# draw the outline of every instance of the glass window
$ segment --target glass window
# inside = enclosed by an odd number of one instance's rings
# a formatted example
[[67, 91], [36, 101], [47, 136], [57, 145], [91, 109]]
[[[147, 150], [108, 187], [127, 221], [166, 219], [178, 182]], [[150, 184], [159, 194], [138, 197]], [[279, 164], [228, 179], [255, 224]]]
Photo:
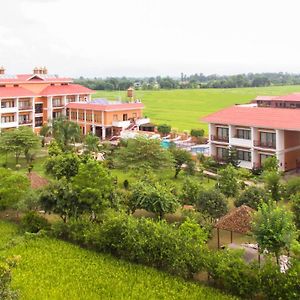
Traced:
[[260, 142], [261, 146], [263, 146], [275, 148], [276, 146], [276, 135], [275, 133], [265, 132], [260, 132]]
[[249, 151], [237, 150], [237, 154], [238, 160], [245, 161], [250, 161], [251, 163], [251, 152]]
[[228, 150], [227, 148], [217, 147], [217, 157], [223, 159], [227, 158], [228, 156]]
[[221, 127], [217, 127], [217, 137], [220, 139], [224, 140], [228, 139], [229, 135], [229, 129], [227, 128]]
[[242, 139], [246, 139], [250, 140], [251, 138], [251, 130], [243, 129], [237, 129], [237, 133], [236, 137]]

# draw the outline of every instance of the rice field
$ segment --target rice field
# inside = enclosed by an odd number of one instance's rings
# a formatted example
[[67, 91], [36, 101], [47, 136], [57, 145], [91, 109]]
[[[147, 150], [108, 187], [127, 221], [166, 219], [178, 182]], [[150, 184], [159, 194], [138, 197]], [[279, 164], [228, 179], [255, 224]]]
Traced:
[[20, 262], [13, 272], [12, 286], [19, 291], [20, 299], [29, 300], [47, 300], [66, 299], [70, 300], [115, 299], [119, 300], [126, 299], [132, 300], [139, 299], [187, 299], [227, 300], [235, 298], [223, 294], [218, 291], [197, 283], [189, 282], [145, 266], [132, 264], [112, 257], [108, 255], [99, 254], [62, 241], [44, 237], [25, 237], [18, 234], [16, 225], [0, 221], [0, 256], [20, 255]]
[[[300, 86], [277, 86], [257, 88], [218, 89], [197, 89], [175, 90], [144, 91], [140, 90], [136, 91], [136, 98], [141, 99], [145, 106], [144, 115], [151, 118], [151, 121], [157, 124], [161, 124], [165, 123], [169, 124], [174, 128], [182, 131], [194, 128], [203, 128], [207, 131], [207, 125], [201, 121], [201, 118], [209, 114], [232, 105], [246, 103], [253, 99], [259, 95], [281, 95], [296, 92], [300, 92]], [[106, 98], [113, 100], [118, 99], [126, 100], [126, 91], [97, 91], [93, 97]]]

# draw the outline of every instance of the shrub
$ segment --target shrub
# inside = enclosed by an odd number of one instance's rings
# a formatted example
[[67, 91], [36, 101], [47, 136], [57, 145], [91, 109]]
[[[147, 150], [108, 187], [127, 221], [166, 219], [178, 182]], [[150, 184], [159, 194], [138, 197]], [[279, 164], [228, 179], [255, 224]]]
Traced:
[[199, 138], [203, 136], [204, 136], [204, 130], [202, 129], [191, 129], [190, 135], [193, 137], [195, 137]]
[[48, 221], [43, 217], [39, 215], [35, 212], [33, 211], [29, 211], [21, 220], [21, 224], [24, 230], [28, 232], [35, 233], [40, 232], [38, 231], [48, 229], [49, 225]]
[[239, 195], [239, 196], [234, 202], [235, 206], [238, 207], [244, 204], [252, 208], [257, 210], [258, 206], [263, 202], [267, 202], [268, 198], [268, 197], [264, 189], [256, 186], [252, 186], [250, 187], [249, 187]]
[[291, 197], [299, 192], [300, 194], [300, 177], [294, 177], [289, 180], [288, 181], [285, 187], [286, 191], [286, 196], [287, 200], [291, 200]]
[[12, 263], [13, 261], [6, 260], [8, 261], [0, 261], [0, 299], [3, 300], [11, 300], [18, 299], [18, 293], [10, 289], [11, 279], [11, 270], [13, 266], [14, 263]]
[[162, 135], [166, 135], [170, 133], [171, 131], [171, 126], [166, 124], [160, 124], [162, 125], [158, 125], [157, 129], [159, 133], [164, 134]]
[[220, 251], [211, 253], [209, 262], [208, 267], [208, 271], [210, 275], [215, 281], [218, 286], [233, 294], [237, 295], [243, 298], [252, 298], [259, 290], [259, 277], [257, 276], [258, 272], [258, 265], [254, 263], [250, 264], [247, 264], [242, 256], [242, 251], [225, 250], [221, 252]]
[[290, 268], [284, 273], [280, 272], [279, 268], [275, 265], [269, 261], [267, 261], [262, 268], [259, 275], [261, 283], [261, 288], [264, 295], [269, 299], [283, 299], [296, 300], [300, 299], [300, 267], [299, 262], [294, 262]]

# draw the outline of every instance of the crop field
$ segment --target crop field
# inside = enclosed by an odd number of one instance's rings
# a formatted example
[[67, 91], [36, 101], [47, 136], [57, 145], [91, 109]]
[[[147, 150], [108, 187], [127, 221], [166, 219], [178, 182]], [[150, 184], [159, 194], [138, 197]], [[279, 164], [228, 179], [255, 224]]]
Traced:
[[0, 221], [0, 256], [20, 255], [21, 257], [18, 265], [13, 272], [12, 286], [20, 292], [20, 299], [37, 300], [52, 299], [68, 299], [72, 300], [81, 299], [103, 299], [180, 299], [234, 299], [224, 295], [215, 290], [196, 283], [188, 282], [183, 280], [144, 266], [136, 265], [105, 255], [83, 249], [65, 242], [45, 237], [25, 237], [17, 234], [17, 228], [12, 224]]
[[[141, 91], [136, 91], [136, 98], [140, 98], [145, 105], [144, 115], [150, 117], [152, 122], [159, 124], [166, 123], [181, 131], [188, 130], [195, 128], [203, 128], [207, 131], [207, 125], [200, 121], [202, 117], [226, 107], [236, 104], [246, 103], [253, 99], [259, 95], [281, 95], [296, 92], [300, 92], [300, 86], [272, 86], [274, 87], [251, 88], [227, 89], [200, 89], [178, 90]], [[118, 99], [126, 100], [126, 92], [122, 91], [97, 91], [93, 97], [106, 98], [113, 100]]]

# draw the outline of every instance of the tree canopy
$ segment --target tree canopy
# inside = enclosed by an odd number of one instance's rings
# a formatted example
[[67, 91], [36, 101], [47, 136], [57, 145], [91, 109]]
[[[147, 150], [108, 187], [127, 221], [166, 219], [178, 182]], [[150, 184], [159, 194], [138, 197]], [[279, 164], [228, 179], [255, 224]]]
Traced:
[[162, 148], [159, 140], [140, 137], [135, 139], [128, 139], [127, 144], [116, 151], [116, 155], [114, 161], [115, 165], [120, 168], [127, 170], [136, 170], [141, 171], [147, 169], [153, 169], [157, 170], [171, 167], [173, 163], [173, 158], [170, 151], [166, 150]]

